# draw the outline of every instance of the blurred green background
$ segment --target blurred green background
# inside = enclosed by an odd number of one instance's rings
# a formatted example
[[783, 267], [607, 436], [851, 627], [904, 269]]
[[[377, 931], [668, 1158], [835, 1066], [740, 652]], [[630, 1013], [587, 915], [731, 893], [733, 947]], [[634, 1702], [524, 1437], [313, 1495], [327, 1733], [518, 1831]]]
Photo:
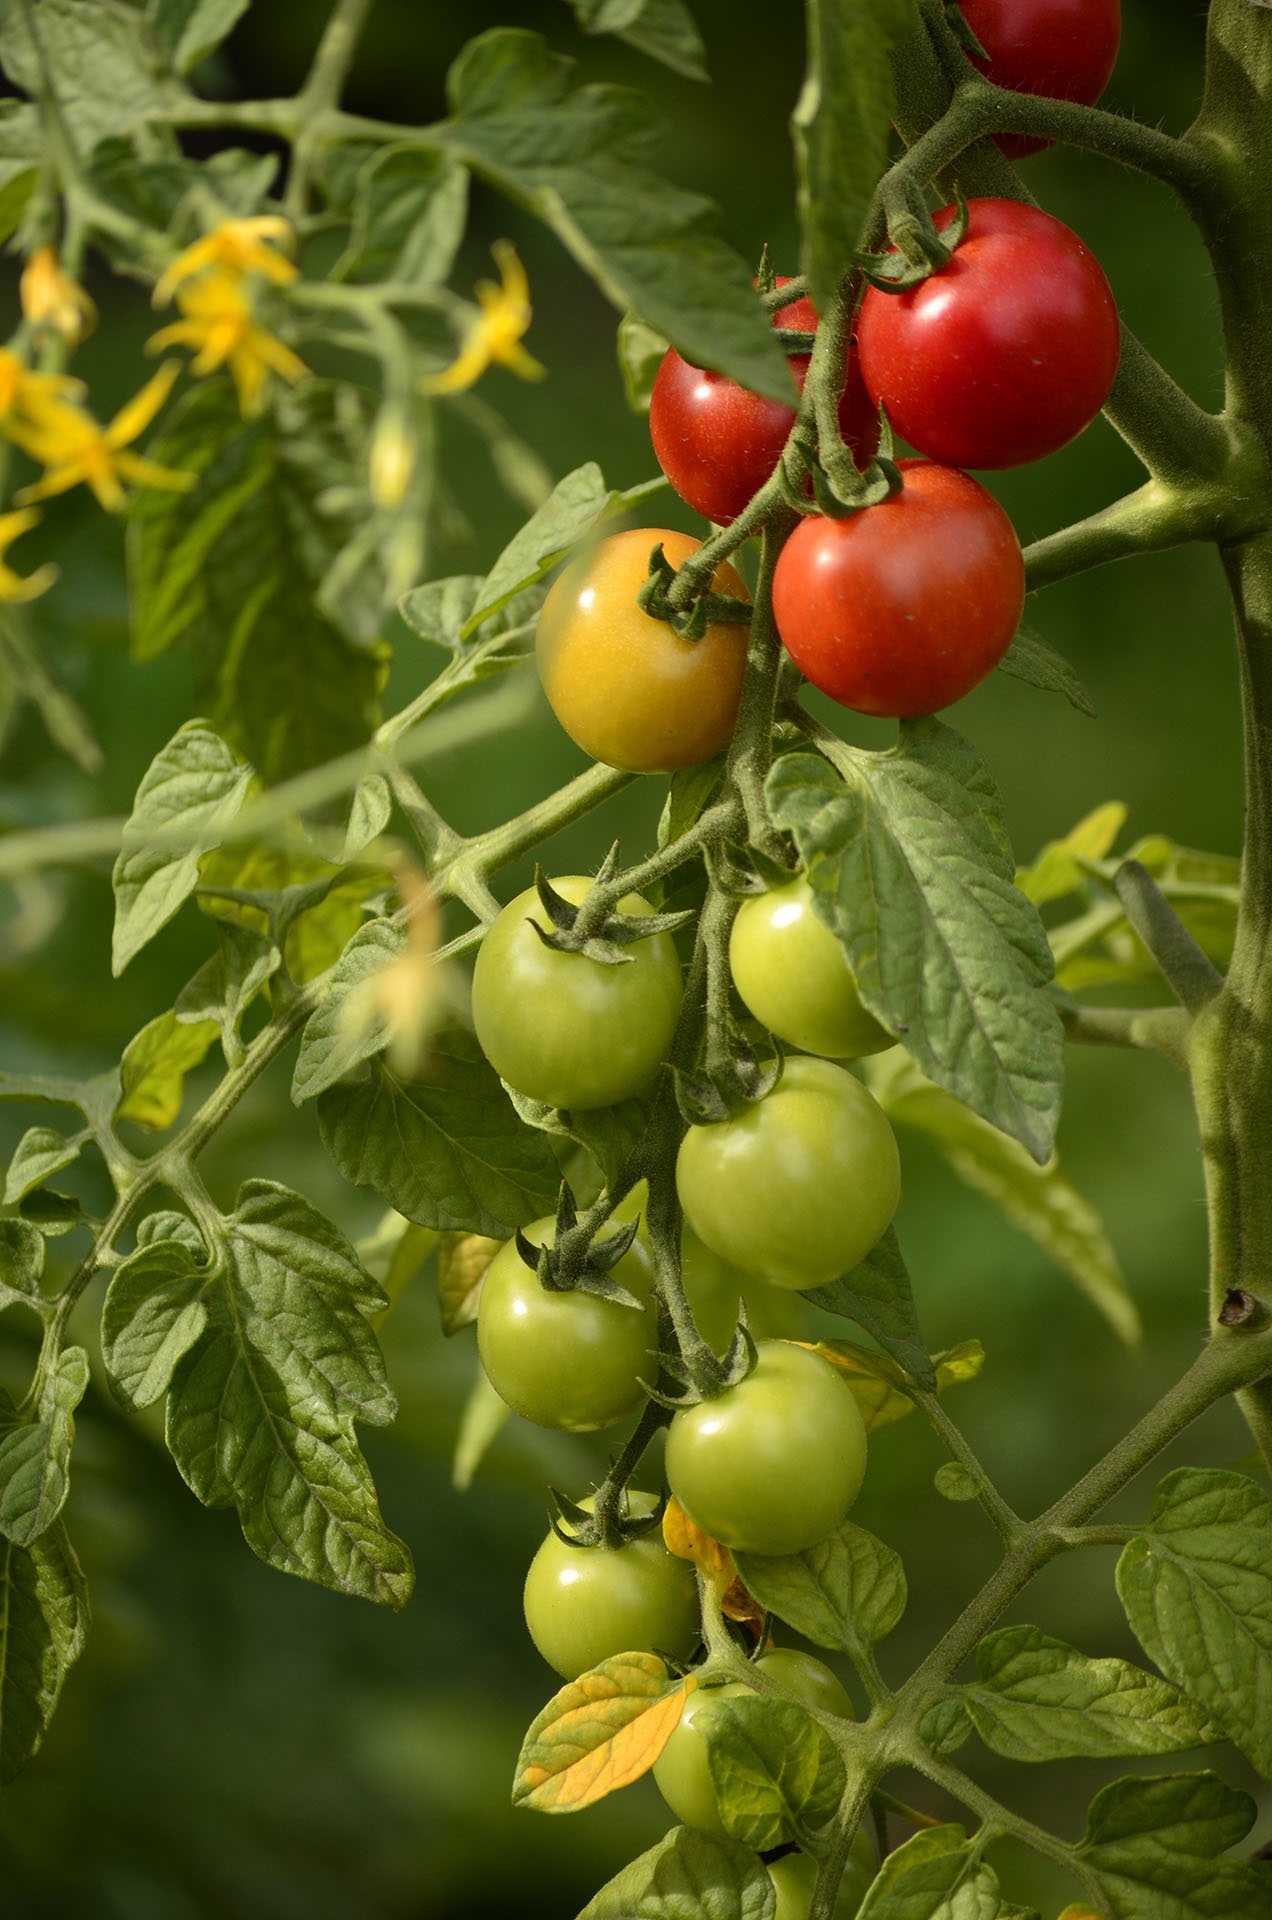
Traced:
[[[520, 1615], [520, 1580], [544, 1526], [547, 1482], [579, 1494], [604, 1462], [603, 1446], [508, 1425], [469, 1494], [451, 1490], [449, 1455], [476, 1359], [470, 1336], [443, 1343], [427, 1276], [393, 1313], [384, 1333], [403, 1416], [390, 1432], [365, 1437], [387, 1517], [417, 1554], [419, 1592], [400, 1618], [307, 1589], [258, 1565], [229, 1515], [199, 1509], [152, 1433], [92, 1389], [81, 1414], [70, 1522], [92, 1585], [97, 1622], [40, 1758], [0, 1801], [0, 1905], [11, 1920], [456, 1920], [475, 1915], [564, 1920], [668, 1822], [648, 1782], [569, 1821], [511, 1812], [508, 1788], [522, 1729], [557, 1684], [529, 1646]], [[956, 1414], [1013, 1503], [1033, 1511], [1069, 1484], [1186, 1366], [1205, 1327], [1204, 1223], [1194, 1133], [1183, 1081], [1158, 1057], [1074, 1056], [1061, 1145], [1072, 1172], [1108, 1221], [1147, 1324], [1143, 1350], [1128, 1354], [1046, 1260], [907, 1135], [901, 1228], [931, 1347], [978, 1335], [990, 1354], [983, 1381], [961, 1392]], [[1214, 556], [1187, 551], [1102, 571], [1049, 592], [1026, 617], [1075, 663], [1101, 710], [1094, 724], [1055, 699], [998, 675], [953, 715], [996, 768], [1022, 859], [1106, 798], [1128, 803], [1131, 834], [1165, 831], [1188, 845], [1235, 852], [1241, 827], [1238, 713], [1228, 616]], [[709, 90], [675, 78], [614, 41], [581, 39], [562, 0], [421, 7], [417, 0], [378, 0], [348, 100], [358, 111], [418, 122], [442, 113], [444, 70], [466, 37], [493, 23], [539, 27], [588, 72], [650, 90], [669, 119], [663, 170], [720, 202], [726, 235], [750, 259], [767, 240], [780, 270], [797, 257], [786, 120], [800, 83], [798, 10], [752, 0], [696, 0], [716, 84]], [[66, 561], [62, 586], [35, 611], [42, 644], [91, 717], [106, 763], [91, 779], [54, 752], [28, 712], [0, 758], [0, 821], [5, 827], [126, 810], [139, 773], [192, 706], [187, 665], [175, 657], [140, 670], [128, 664], [121, 530], [78, 496], [57, 503], [39, 537]], [[110, 978], [107, 867], [61, 874], [23, 898], [8, 937], [30, 945], [0, 970], [0, 1061], [6, 1067], [103, 1068], [205, 957], [210, 926], [189, 908], [117, 983]], [[489, 239], [509, 233], [528, 264], [536, 307], [529, 343], [551, 376], [534, 388], [496, 371], [484, 389], [559, 474], [590, 457], [620, 486], [653, 472], [644, 423], [626, 411], [613, 357], [614, 315], [545, 232], [480, 188], [458, 286], [487, 272]], [[1198, 398], [1216, 404], [1222, 385], [1214, 298], [1200, 248], [1162, 191], [1082, 157], [1048, 153], [1026, 163], [1035, 192], [1103, 258], [1128, 322]], [[931, 1488], [937, 1448], [915, 1420], [879, 1436], [857, 1516], [903, 1552], [912, 1585], [909, 1615], [882, 1651], [885, 1674], [902, 1675], [956, 1613], [993, 1563], [994, 1539], [977, 1514], [945, 1504]], [[358, 1236], [380, 1217], [371, 1196], [344, 1188], [322, 1154], [311, 1115], [289, 1107], [286, 1066], [261, 1084], [225, 1129], [207, 1165], [218, 1198], [253, 1174], [293, 1183]], [[1123, 53], [1107, 101], [1177, 130], [1199, 101], [1203, 10], [1194, 0], [1127, 0]], [[426, 781], [444, 811], [464, 828], [504, 818], [576, 771], [581, 759], [542, 708], [518, 739], [438, 763]], [[1026, 541], [1092, 509], [1136, 482], [1136, 464], [1100, 421], [1061, 456], [993, 483]], [[258, 0], [208, 79], [220, 92], [270, 96], [298, 85], [326, 10], [314, 0]], [[1093, 1653], [1135, 1654], [1114, 1597], [1109, 1553], [1056, 1564], [1013, 1612]], [[978, 1776], [1022, 1811], [1076, 1837], [1089, 1794], [1122, 1769], [1074, 1764], [1019, 1770], [969, 1748]], [[104, 323], [80, 361], [102, 412], [138, 385], [137, 344], [152, 324], [139, 296], [91, 272]], [[434, 571], [484, 567], [519, 519], [469, 440], [448, 434], [454, 488], [473, 531]], [[616, 832], [633, 858], [648, 841], [661, 799], [653, 780], [551, 851], [560, 869], [596, 860]], [[1053, 1915], [1075, 1891], [1039, 1863], [1002, 1856], [1011, 1896]], [[1248, 1451], [1238, 1419], [1226, 1409], [1189, 1437], [1178, 1458], [1228, 1466]], [[25, 1315], [0, 1320], [0, 1379], [21, 1384], [31, 1359]], [[437, 662], [401, 629], [390, 695], [408, 698]], [[2, 1119], [5, 1152], [37, 1113], [9, 1109]], [[922, 1782], [898, 1784], [935, 1813], [953, 1812]], [[1127, 1518], [1147, 1508], [1148, 1481], [1121, 1503]], [[1226, 1777], [1255, 1788], [1241, 1761], [1222, 1755]], [[668, 495], [667, 524], [695, 525]]]

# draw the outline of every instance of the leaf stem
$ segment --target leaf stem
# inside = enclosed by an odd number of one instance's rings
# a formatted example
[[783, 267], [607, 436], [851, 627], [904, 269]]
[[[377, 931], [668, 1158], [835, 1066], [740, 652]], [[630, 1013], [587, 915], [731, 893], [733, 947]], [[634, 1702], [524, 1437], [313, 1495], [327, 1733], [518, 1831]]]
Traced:
[[1131, 925], [1153, 957], [1182, 1007], [1194, 1017], [1221, 991], [1224, 978], [1192, 936], [1140, 861], [1130, 858], [1119, 865], [1113, 877], [1113, 885]]
[[924, 1414], [933, 1430], [954, 1460], [973, 1476], [978, 1486], [978, 1502], [1009, 1548], [1022, 1540], [1026, 1531], [1026, 1525], [1001, 1495], [960, 1431], [945, 1410], [937, 1395], [915, 1385], [910, 1388], [913, 1399]]

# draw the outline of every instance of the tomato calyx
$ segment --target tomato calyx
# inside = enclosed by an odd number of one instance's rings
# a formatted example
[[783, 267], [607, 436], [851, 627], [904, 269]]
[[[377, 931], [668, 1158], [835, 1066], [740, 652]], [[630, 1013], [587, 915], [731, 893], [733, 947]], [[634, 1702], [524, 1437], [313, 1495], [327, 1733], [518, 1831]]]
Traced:
[[548, 1489], [550, 1502], [549, 1523], [552, 1532], [567, 1548], [617, 1550], [634, 1540], [660, 1530], [668, 1496], [665, 1490], [660, 1493], [653, 1508], [647, 1513], [632, 1512], [628, 1507], [624, 1485], [607, 1480], [586, 1504], [576, 1504], [554, 1487]]
[[906, 177], [901, 186], [902, 203], [888, 210], [888, 247], [883, 253], [858, 255], [855, 262], [870, 285], [885, 293], [899, 294], [911, 290], [945, 266], [966, 236], [969, 218], [968, 205], [959, 185], [954, 186], [955, 215], [948, 225], [939, 230], [916, 183]]
[[[784, 453], [779, 469], [782, 500], [802, 516], [840, 519], [890, 499], [902, 486], [902, 476], [892, 456], [893, 441], [885, 413], [881, 415], [882, 424], [879, 450], [865, 471], [859, 470], [847, 445], [824, 449], [812, 447], [797, 434]], [[812, 499], [808, 497], [807, 486], [811, 479]]]
[[613, 1269], [633, 1245], [640, 1227], [639, 1216], [621, 1225], [603, 1239], [592, 1239], [577, 1249], [571, 1237], [580, 1220], [570, 1185], [563, 1181], [557, 1211], [553, 1245], [537, 1245], [518, 1228], [514, 1240], [520, 1258], [547, 1292], [585, 1292], [637, 1311], [644, 1311], [645, 1303], [613, 1276]]
[[[527, 920], [544, 946], [558, 951], [579, 953], [603, 965], [626, 965], [635, 957], [622, 949], [659, 933], [671, 933], [694, 917], [691, 910], [666, 914], [630, 915], [607, 913], [597, 930], [594, 913], [565, 899], [552, 885], [542, 867], [536, 864], [535, 887], [551, 928], [544, 928], [533, 916]], [[616, 875], [619, 849], [615, 843], [597, 875], [597, 886], [604, 887]]]
[[672, 1391], [648, 1385], [645, 1390], [654, 1404], [672, 1414], [714, 1399], [749, 1376], [757, 1364], [758, 1352], [755, 1338], [750, 1332], [745, 1301], [739, 1299], [739, 1317], [728, 1348], [719, 1358], [711, 1354], [699, 1355], [692, 1366], [679, 1355], [662, 1354], [662, 1374], [674, 1384]]
[[785, 1058], [780, 1043], [772, 1040], [772, 1055], [762, 1062], [750, 1043], [739, 1033], [733, 1033], [728, 1058], [708, 1072], [698, 1072], [677, 1067], [673, 1069], [676, 1098], [682, 1117], [691, 1125], [710, 1125], [733, 1117], [768, 1096], [780, 1082]]
[[700, 640], [711, 626], [730, 625], [749, 626], [752, 615], [751, 604], [734, 596], [710, 591], [693, 594], [686, 604], [672, 597], [673, 584], [683, 576], [692, 582], [703, 570], [697, 566], [684, 566], [678, 572], [667, 559], [661, 541], [651, 552], [648, 575], [637, 595], [637, 604], [647, 616], [667, 622], [681, 638], [693, 641]]
[[716, 891], [730, 898], [740, 900], [764, 893], [775, 887], [789, 883], [797, 870], [794, 863], [784, 864], [755, 846], [741, 846], [733, 842], [725, 841], [704, 847], [703, 853], [712, 885]]
[[946, 0], [945, 12], [950, 29], [961, 47], [974, 59], [988, 61], [991, 56], [977, 36], [956, 0]]

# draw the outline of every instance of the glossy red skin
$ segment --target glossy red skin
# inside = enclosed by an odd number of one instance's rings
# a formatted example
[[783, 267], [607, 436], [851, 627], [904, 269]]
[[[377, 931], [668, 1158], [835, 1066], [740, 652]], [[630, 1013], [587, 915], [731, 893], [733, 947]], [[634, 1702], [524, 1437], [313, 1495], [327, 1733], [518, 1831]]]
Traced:
[[958, 470], [915, 459], [899, 462], [905, 484], [895, 497], [840, 520], [809, 516], [798, 525], [780, 554], [772, 588], [778, 630], [789, 653], [810, 681], [847, 708], [883, 717], [910, 718], [935, 712], [963, 696], [991, 671], [1010, 644], [1021, 614], [1025, 581], [1019, 542], [1006, 512], [980, 484]]
[[[665, 355], [654, 383], [650, 409], [650, 432], [655, 454], [676, 492], [695, 510], [721, 525], [734, 520], [775, 469], [795, 418], [795, 409], [752, 392], [719, 373], [693, 367], [672, 349]], [[879, 443], [879, 419], [861, 381], [854, 353], [850, 352], [839, 412], [840, 428], [860, 467], [867, 465]], [[775, 324], [794, 331], [815, 332], [818, 317], [811, 301], [805, 297], [777, 311]], [[802, 392], [810, 356], [795, 355], [789, 360], [797, 388]]]
[[[896, 433], [929, 458], [957, 468], [1002, 469], [1041, 459], [1074, 439], [1100, 411], [1116, 377], [1120, 347], [1120, 323], [1112, 291], [1097, 259], [1067, 226], [1036, 207], [1001, 199], [969, 200], [967, 233], [945, 266], [905, 293], [868, 289], [858, 320], [858, 354], [863, 377], [874, 402], [884, 404]], [[934, 215], [938, 230], [950, 225], [957, 210], [950, 205]]]
[[[969, 54], [973, 64], [995, 84], [1008, 90], [1089, 105], [1099, 100], [1116, 63], [1121, 37], [1121, 0], [960, 0], [961, 11], [989, 57], [983, 60]], [[997, 146], [1011, 159], [1023, 158], [1048, 146], [1048, 141], [1019, 135], [1006, 134], [996, 137]]]

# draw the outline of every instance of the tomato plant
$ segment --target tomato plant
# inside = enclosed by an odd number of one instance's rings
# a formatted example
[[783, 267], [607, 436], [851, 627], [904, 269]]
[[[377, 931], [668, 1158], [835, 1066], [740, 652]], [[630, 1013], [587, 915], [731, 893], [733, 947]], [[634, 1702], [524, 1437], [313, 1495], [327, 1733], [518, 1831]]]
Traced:
[[[627, 962], [614, 965], [548, 946], [540, 935], [552, 930], [537, 890], [531, 887], [509, 902], [483, 936], [474, 971], [472, 995], [473, 1024], [484, 1053], [499, 1074], [524, 1095], [556, 1107], [590, 1109], [613, 1104], [643, 1091], [667, 1054], [681, 1003], [681, 969], [673, 942], [667, 933], [655, 933], [627, 948]], [[584, 900], [594, 883], [584, 875], [555, 878], [550, 884], [561, 897], [575, 906]], [[650, 905], [636, 895], [625, 895], [619, 903], [622, 914], [651, 915]]]
[[[1098, 101], [1114, 69], [1121, 38], [1121, 0], [960, 0], [960, 10], [985, 51], [985, 58], [972, 54], [973, 63], [995, 84], [1013, 91], [1087, 104]], [[1027, 157], [1049, 143], [1039, 139], [1010, 134], [995, 135], [998, 146], [1011, 159]]]
[[773, 607], [779, 631], [790, 656], [812, 683], [847, 708], [881, 716], [908, 718], [930, 714], [965, 696], [998, 664], [1015, 634], [1024, 600], [1025, 579], [1019, 544], [1007, 514], [980, 484], [955, 468], [909, 459], [899, 463], [903, 484], [893, 497], [840, 520], [811, 515], [798, 526], [783, 549], [773, 579]]
[[[744, 625], [711, 623], [699, 639], [684, 638], [670, 623], [643, 611], [637, 602], [653, 550], [660, 545], [670, 565], [678, 568], [701, 544], [673, 530], [641, 528], [606, 537], [566, 568], [550, 589], [537, 625], [537, 658], [544, 691], [562, 727], [587, 754], [608, 765], [632, 772], [672, 771], [705, 761], [728, 745], [736, 723], [747, 649]], [[750, 598], [742, 578], [725, 562], [711, 576], [712, 591], [744, 601]]]
[[[651, 393], [649, 424], [654, 453], [676, 492], [694, 509], [715, 523], [733, 521], [774, 471], [795, 420], [795, 409], [745, 388], [723, 374], [692, 365], [670, 348], [661, 363]], [[838, 408], [839, 427], [858, 464], [864, 466], [878, 447], [879, 417], [862, 383], [854, 351], [850, 345]], [[773, 324], [794, 331], [815, 333], [818, 318], [812, 301], [803, 298], [777, 310]], [[792, 354], [789, 361], [796, 388], [802, 393], [809, 360], [808, 354]], [[788, 277], [776, 276], [775, 286], [788, 285]]]
[[891, 1046], [894, 1040], [862, 1006], [853, 974], [840, 941], [817, 915], [807, 878], [802, 876], [742, 901], [730, 933], [729, 960], [734, 984], [748, 1011], [777, 1037], [805, 1051], [834, 1058], [857, 1058]]
[[[690, 1564], [668, 1552], [657, 1530], [623, 1539], [620, 1545], [571, 1545], [550, 1531], [536, 1553], [526, 1574], [523, 1602], [527, 1628], [541, 1656], [566, 1679], [575, 1678], [611, 1656], [628, 1651], [659, 1649], [681, 1659], [691, 1654], [699, 1638], [698, 1588]], [[649, 1515], [657, 1505], [656, 1496], [632, 1491], [627, 1497], [624, 1515]], [[589, 1497], [580, 1504], [590, 1513], [595, 1501]]]
[[894, 1136], [884, 1113], [864, 1086], [846, 1070], [820, 1058], [789, 1058], [776, 1088], [732, 1118], [690, 1127], [680, 1148], [676, 1172], [677, 1187], [690, 1227], [707, 1246], [739, 1268], [779, 1286], [806, 1289], [824, 1285], [856, 1265], [875, 1244], [893, 1216], [900, 1193], [900, 1164]]
[[796, 1554], [817, 1542], [841, 1521], [859, 1491], [866, 1464], [866, 1431], [853, 1394], [832, 1366], [809, 1349], [779, 1341], [760, 1341], [755, 1369], [737, 1384], [674, 1414], [667, 1438], [666, 1473], [672, 1492], [698, 1526], [731, 1548], [761, 1554]]
[[[769, 1863], [768, 1871], [776, 1896], [775, 1920], [807, 1920], [817, 1873], [816, 1862], [807, 1854], [793, 1852]], [[867, 1834], [862, 1830], [858, 1833], [830, 1920], [853, 1920], [875, 1873], [874, 1856]]]
[[[688, 1696], [676, 1726], [654, 1766], [652, 1775], [671, 1811], [684, 1823], [712, 1833], [725, 1833], [708, 1759], [707, 1731], [718, 1701], [745, 1696], [750, 1690], [743, 1680], [716, 1687], [703, 1687]], [[846, 1691], [831, 1670], [814, 1657], [793, 1649], [773, 1648], [760, 1655], [753, 1665], [757, 1672], [791, 1690], [802, 1703], [830, 1713], [851, 1717], [851, 1704]]]
[[[647, 1303], [653, 1275], [649, 1254], [638, 1239], [618, 1262], [613, 1277], [644, 1304], [640, 1309], [582, 1290], [554, 1291], [545, 1287], [511, 1241], [500, 1249], [484, 1275], [477, 1316], [478, 1347], [488, 1379], [508, 1406], [538, 1425], [574, 1433], [612, 1426], [637, 1410], [645, 1399], [642, 1383], [652, 1372], [657, 1346], [656, 1324]], [[536, 1246], [552, 1245], [556, 1221], [548, 1217], [526, 1227], [524, 1236]]]
[[[1072, 230], [1043, 210], [1012, 200], [975, 197], [967, 203], [967, 229], [946, 263], [906, 292], [868, 288], [858, 320], [859, 361], [864, 382], [902, 437], [931, 459], [959, 468], [998, 469], [1033, 462], [1060, 449], [1090, 424], [1109, 396], [1120, 360], [1120, 323], [1114, 298], [1101, 265]], [[950, 226], [959, 210], [948, 205], [933, 217], [939, 232]]]

